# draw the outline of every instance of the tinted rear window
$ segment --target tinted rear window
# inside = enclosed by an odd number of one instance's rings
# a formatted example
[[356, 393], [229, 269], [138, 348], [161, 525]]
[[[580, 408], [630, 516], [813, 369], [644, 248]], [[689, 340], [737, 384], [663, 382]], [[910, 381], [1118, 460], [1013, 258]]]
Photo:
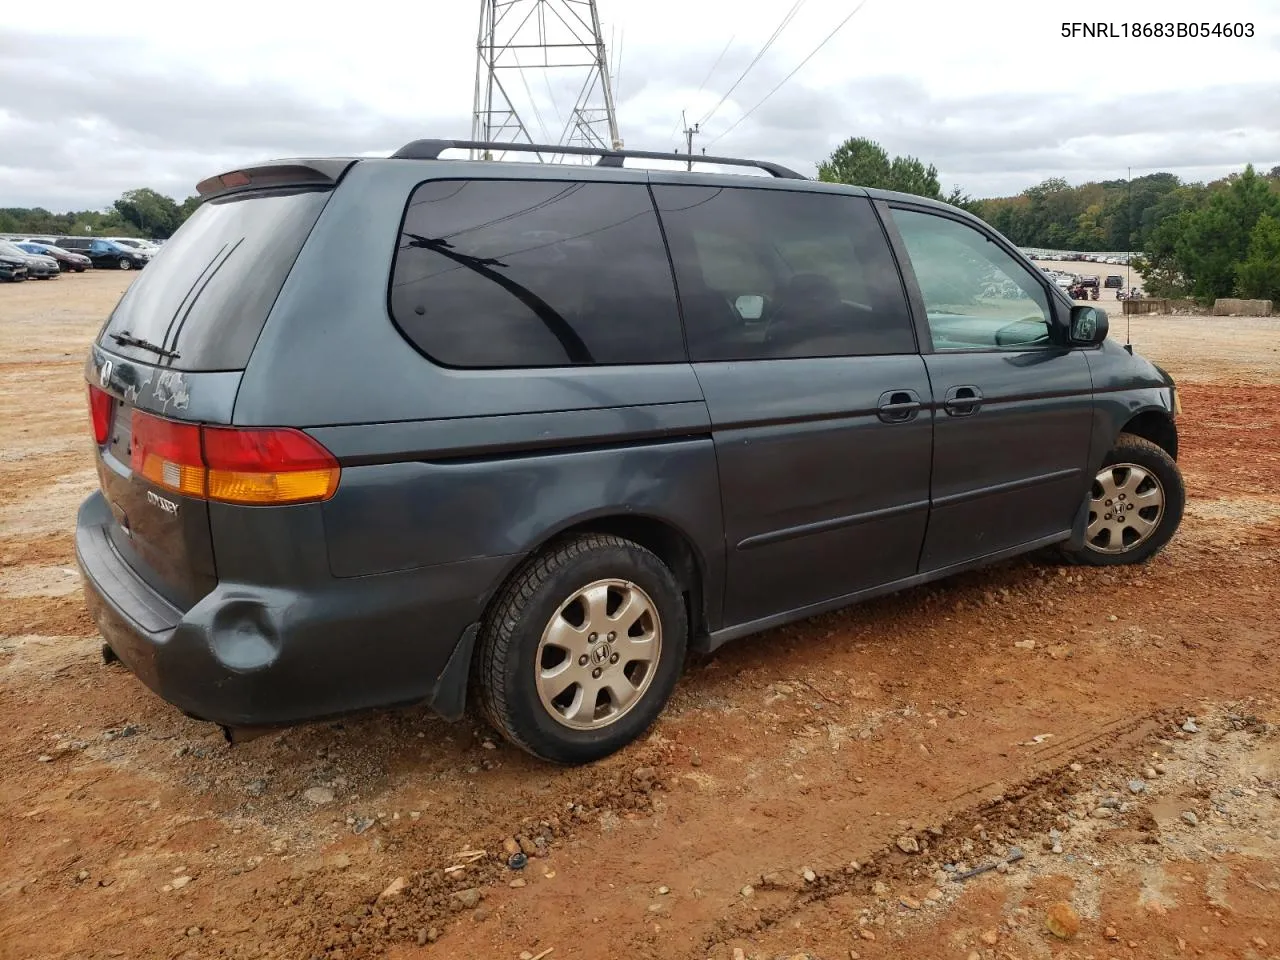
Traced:
[[681, 362], [686, 358], [669, 261], [647, 187], [641, 184], [489, 180], [440, 180], [419, 185], [410, 198], [394, 263], [389, 299], [392, 315], [401, 332], [425, 354], [446, 366], [490, 368]]
[[[101, 339], [105, 347], [144, 361], [190, 371], [243, 370], [279, 291], [329, 196], [329, 192], [311, 190], [264, 193], [214, 200], [202, 204], [133, 282], [112, 313]], [[142, 347], [118, 345], [111, 336], [127, 333], [180, 355], [168, 360]]]

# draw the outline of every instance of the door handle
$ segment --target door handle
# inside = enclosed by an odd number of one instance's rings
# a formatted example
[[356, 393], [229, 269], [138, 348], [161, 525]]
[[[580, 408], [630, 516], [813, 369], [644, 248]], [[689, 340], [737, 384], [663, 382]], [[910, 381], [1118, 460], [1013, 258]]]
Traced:
[[950, 387], [946, 392], [944, 400], [944, 409], [949, 416], [969, 416], [977, 412], [982, 403], [983, 397], [979, 388], [972, 385], [964, 385]]
[[885, 423], [899, 423], [908, 422], [914, 419], [922, 408], [923, 404], [918, 394], [914, 390], [903, 389], [887, 391], [880, 396], [878, 406], [878, 416]]

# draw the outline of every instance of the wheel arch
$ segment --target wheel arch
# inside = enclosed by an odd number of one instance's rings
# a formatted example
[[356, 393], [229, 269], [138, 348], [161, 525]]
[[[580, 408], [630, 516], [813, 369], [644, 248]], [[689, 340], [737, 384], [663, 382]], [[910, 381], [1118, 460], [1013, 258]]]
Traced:
[[527, 562], [556, 542], [565, 538], [589, 533], [610, 534], [633, 542], [655, 554], [672, 572], [685, 595], [689, 618], [690, 646], [696, 647], [700, 638], [705, 638], [711, 627], [711, 608], [713, 600], [708, 582], [709, 573], [707, 558], [691, 536], [676, 523], [667, 518], [649, 513], [603, 511], [574, 518], [544, 532], [535, 544], [513, 561], [498, 580], [485, 605], [485, 616], [511, 578], [517, 575]]
[[1160, 447], [1176, 461], [1178, 457], [1178, 435], [1175, 421], [1168, 411], [1159, 407], [1151, 407], [1138, 412], [1122, 425], [1119, 432], [1135, 435], [1150, 441]]

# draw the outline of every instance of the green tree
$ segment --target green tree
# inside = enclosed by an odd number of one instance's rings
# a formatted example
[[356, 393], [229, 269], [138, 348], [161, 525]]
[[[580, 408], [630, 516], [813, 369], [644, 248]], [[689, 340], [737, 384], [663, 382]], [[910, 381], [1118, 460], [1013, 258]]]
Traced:
[[827, 160], [819, 164], [818, 172], [820, 181], [886, 189], [890, 180], [891, 160], [887, 152], [877, 143], [865, 138], [850, 138], [838, 146]]
[[955, 186], [947, 196], [941, 198], [945, 202], [981, 217], [983, 209], [983, 201], [973, 198], [962, 190], [959, 186]]
[[1182, 232], [1176, 243], [1175, 251], [1179, 266], [1195, 297], [1205, 300], [1231, 296], [1235, 292], [1237, 281], [1237, 266], [1248, 259], [1255, 227], [1265, 215], [1280, 219], [1280, 198], [1270, 190], [1265, 180], [1258, 176], [1250, 164], [1241, 175], [1230, 177], [1224, 187], [1213, 192], [1203, 207], [1181, 221]]
[[115, 202], [114, 207], [121, 217], [140, 231], [143, 235], [166, 239], [174, 232], [184, 219], [180, 209], [174, 200], [149, 188], [140, 188], [128, 191]]
[[1185, 211], [1163, 221], [1152, 233], [1147, 242], [1143, 254], [1134, 258], [1132, 262], [1133, 267], [1143, 275], [1145, 291], [1158, 297], [1186, 297], [1191, 293], [1186, 275], [1177, 251], [1179, 240], [1187, 232], [1187, 222], [1192, 215], [1191, 211]]
[[941, 200], [941, 188], [936, 167], [911, 156], [891, 156], [880, 144], [865, 138], [850, 138], [836, 148], [828, 159], [819, 164], [819, 179], [826, 182], [834, 182], [912, 194]]
[[937, 199], [941, 198], [941, 190], [936, 168], [931, 164], [926, 167], [921, 161], [913, 157], [898, 156], [892, 160], [889, 173], [890, 190]]
[[1243, 298], [1270, 299], [1280, 303], [1280, 217], [1268, 213], [1259, 217], [1251, 234], [1247, 258], [1236, 267], [1237, 291]]

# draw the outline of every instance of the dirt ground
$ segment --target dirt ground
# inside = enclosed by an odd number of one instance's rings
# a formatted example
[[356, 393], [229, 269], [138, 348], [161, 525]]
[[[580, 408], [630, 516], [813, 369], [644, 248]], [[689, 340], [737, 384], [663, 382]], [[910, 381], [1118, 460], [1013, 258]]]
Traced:
[[[592, 768], [558, 769], [533, 761], [469, 720], [451, 726], [416, 708], [297, 728], [228, 748], [215, 728], [183, 718], [118, 666], [104, 666], [79, 591], [71, 541], [75, 507], [94, 485], [82, 375], [84, 349], [131, 275], [96, 273], [0, 288], [0, 958], [54, 958], [601, 958], [952, 958], [980, 960], [1280, 957], [1280, 629], [1275, 621], [1280, 542], [1280, 320], [1135, 319], [1132, 341], [1182, 382], [1182, 461], [1191, 495], [1181, 534], [1150, 566], [1105, 572], [1023, 560], [747, 639], [690, 665], [667, 712], [645, 740]], [[508, 841], [531, 854], [522, 871], [506, 867]]]

